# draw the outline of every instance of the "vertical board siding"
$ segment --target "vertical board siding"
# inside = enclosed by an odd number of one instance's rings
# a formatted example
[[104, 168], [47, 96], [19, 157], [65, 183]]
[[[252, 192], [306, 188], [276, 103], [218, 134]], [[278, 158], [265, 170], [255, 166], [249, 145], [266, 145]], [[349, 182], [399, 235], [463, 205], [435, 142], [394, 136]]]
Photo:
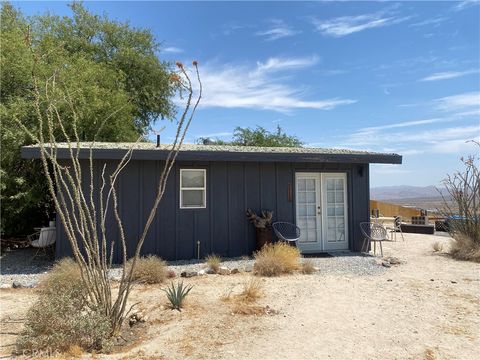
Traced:
[[[245, 184], [244, 186], [245, 190], [245, 206], [244, 210], [249, 209], [249, 208], [257, 212], [259, 212], [261, 208], [261, 199], [260, 176], [260, 170], [258, 162], [254, 162], [250, 163], [245, 163], [245, 176], [244, 174]], [[246, 222], [246, 236], [247, 238], [245, 246], [246, 248], [246, 254], [252, 253], [255, 249], [255, 239], [256, 235], [254, 226], [247, 221]], [[244, 211], [243, 215], [246, 217]]]
[[211, 252], [224, 256], [228, 256], [228, 247], [229, 241], [228, 236], [229, 232], [228, 215], [228, 185], [227, 164], [224, 162], [212, 162], [210, 168], [210, 176], [211, 190], [208, 196], [209, 200], [209, 204], [207, 204], [210, 213], [211, 233]]
[[245, 244], [246, 240], [245, 223], [247, 220], [245, 214], [244, 172], [244, 163], [230, 162], [227, 167], [228, 175], [228, 217], [229, 231], [228, 235], [229, 243], [228, 252], [229, 256], [239, 256], [244, 254]]
[[[215, 253], [224, 256], [238, 256], [252, 253], [255, 249], [255, 228], [246, 218], [245, 212], [248, 207], [259, 213], [262, 209], [274, 211], [274, 220], [279, 221], [295, 222], [295, 172], [301, 171], [336, 172], [346, 172], [348, 181], [349, 241], [350, 248], [356, 251], [360, 250], [362, 240], [359, 228], [360, 222], [369, 220], [369, 179], [368, 164], [353, 165], [348, 164], [280, 163], [266, 162], [216, 162], [178, 162], [172, 170], [162, 199], [142, 250], [142, 254], [155, 254], [167, 260], [202, 258], [208, 254]], [[119, 201], [119, 209], [123, 222], [130, 256], [143, 228], [156, 195], [156, 187], [164, 165], [164, 161], [132, 161], [124, 170], [118, 179], [117, 190]], [[179, 173], [181, 168], [203, 168], [207, 170], [207, 209], [179, 209]], [[121, 262], [121, 250], [118, 237], [119, 233], [111, 205], [106, 223], [109, 239], [116, 241], [114, 261]], [[58, 216], [57, 215], [58, 230], [57, 235], [59, 239], [56, 250], [57, 258], [72, 253]], [[101, 171], [105, 161], [99, 161], [95, 166], [96, 177], [95, 188], [101, 185]], [[106, 179], [118, 162], [107, 161]], [[288, 189], [290, 183], [292, 187], [292, 201], [288, 201]], [[200, 255], [197, 250], [197, 241], [200, 241]], [[363, 174], [358, 170], [363, 165]]]
[[261, 181], [260, 185], [261, 193], [261, 210], [268, 210], [273, 211], [273, 219], [275, 220], [277, 217], [276, 188], [275, 163], [265, 163], [261, 162], [260, 165], [260, 171]]

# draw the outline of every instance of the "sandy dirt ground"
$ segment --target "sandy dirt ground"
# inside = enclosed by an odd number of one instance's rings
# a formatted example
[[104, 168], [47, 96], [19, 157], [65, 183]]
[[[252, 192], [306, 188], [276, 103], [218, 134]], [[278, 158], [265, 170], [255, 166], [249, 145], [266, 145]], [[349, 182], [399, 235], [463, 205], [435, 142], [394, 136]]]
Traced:
[[[391, 242], [384, 245], [385, 256], [395, 256], [404, 262], [379, 275], [361, 276], [343, 276], [331, 274], [292, 275], [275, 278], [261, 278], [264, 296], [255, 304], [260, 308], [268, 305], [270, 314], [256, 315], [232, 314], [233, 303], [225, 300], [225, 295], [239, 293], [244, 283], [250, 280], [252, 275], [247, 273], [227, 276], [210, 275], [185, 280], [194, 286], [185, 309], [181, 313], [167, 309], [164, 292], [157, 286], [137, 286], [131, 301], [139, 301], [148, 319], [139, 332], [138, 342], [119, 353], [98, 355], [94, 358], [123, 359], [381, 359], [477, 359], [480, 349], [480, 264], [454, 260], [443, 254], [433, 253], [432, 244], [438, 240], [448, 246], [449, 237], [408, 234], [405, 241]], [[35, 289], [2, 289], [0, 293], [1, 353], [8, 357], [17, 334], [21, 329], [21, 321], [27, 308], [35, 300]]]

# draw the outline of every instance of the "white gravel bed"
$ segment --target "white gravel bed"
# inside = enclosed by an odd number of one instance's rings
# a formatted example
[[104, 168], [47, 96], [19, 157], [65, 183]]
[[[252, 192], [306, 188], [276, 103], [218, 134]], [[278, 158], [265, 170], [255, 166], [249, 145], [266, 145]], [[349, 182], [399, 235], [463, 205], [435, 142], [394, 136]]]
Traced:
[[[314, 265], [318, 270], [317, 274], [320, 275], [324, 274], [362, 276], [377, 275], [382, 274], [389, 269], [381, 265], [381, 261], [377, 257], [350, 252], [339, 252], [332, 253], [330, 257], [308, 257], [309, 260], [313, 261]], [[47, 273], [52, 264], [51, 262], [25, 261], [32, 254], [15, 254], [21, 261], [14, 261], [11, 253], [7, 262], [3, 256], [0, 277], [0, 287], [11, 287], [13, 282], [18, 282], [24, 286], [29, 287], [37, 285], [43, 275]], [[191, 260], [189, 261], [176, 261], [168, 262], [169, 270], [174, 270], [178, 277], [182, 271], [196, 272], [206, 268], [204, 260]], [[249, 271], [253, 268], [254, 260], [249, 258], [239, 258], [225, 259], [220, 265], [231, 270], [236, 268], [240, 271]], [[121, 267], [116, 267], [110, 270], [110, 277], [113, 279], [119, 279], [121, 274]]]

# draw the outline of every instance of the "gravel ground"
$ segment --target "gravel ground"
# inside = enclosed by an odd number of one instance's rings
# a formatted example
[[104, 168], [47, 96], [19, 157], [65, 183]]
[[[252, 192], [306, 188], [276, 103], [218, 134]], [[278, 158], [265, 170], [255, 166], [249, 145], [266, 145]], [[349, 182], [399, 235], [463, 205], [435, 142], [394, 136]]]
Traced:
[[[35, 286], [39, 282], [41, 277], [51, 268], [53, 262], [44, 258], [37, 258], [33, 260], [34, 253], [34, 249], [19, 249], [2, 254], [1, 259], [1, 263], [0, 286], [5, 287], [11, 286], [13, 282], [18, 282], [24, 286]], [[314, 262], [314, 266], [319, 269], [318, 274], [334, 274], [359, 276], [383, 274], [387, 269], [381, 265], [378, 258], [372, 256], [349, 252], [331, 253], [332, 257], [308, 257]], [[168, 263], [170, 269], [179, 274], [184, 271], [198, 271], [205, 268], [204, 262], [200, 260], [192, 260], [188, 261], [176, 261]], [[231, 269], [237, 268], [241, 271], [247, 271], [252, 269], [255, 260], [243, 257], [228, 259], [222, 262], [222, 266]], [[119, 278], [121, 274], [121, 269], [117, 267], [111, 270], [111, 279]]]

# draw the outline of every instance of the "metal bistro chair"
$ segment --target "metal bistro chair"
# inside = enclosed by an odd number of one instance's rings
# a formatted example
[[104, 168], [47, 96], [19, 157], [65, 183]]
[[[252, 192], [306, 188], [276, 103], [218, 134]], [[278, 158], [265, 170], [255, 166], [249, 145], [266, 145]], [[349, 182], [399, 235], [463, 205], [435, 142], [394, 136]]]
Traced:
[[393, 226], [385, 228], [392, 234], [392, 240], [396, 241], [396, 236], [397, 232], [400, 232], [402, 239], [402, 241], [405, 241], [401, 227], [402, 221], [402, 220], [401, 216], [396, 216], [394, 220], [394, 222]]
[[286, 222], [276, 222], [272, 224], [272, 226], [274, 231], [277, 237], [281, 240], [294, 245], [295, 247], [297, 241], [300, 237], [301, 233], [300, 232], [300, 228], [294, 224]]
[[374, 255], [376, 255], [376, 243], [379, 242], [381, 254], [383, 258], [383, 253], [382, 242], [388, 239], [387, 236], [387, 230], [381, 225], [375, 223], [369, 222], [363, 222], [359, 224], [364, 238], [364, 240], [362, 245], [361, 252], [367, 251], [372, 241], [374, 244]]
[[46, 228], [41, 228], [39, 232], [33, 234], [28, 236], [28, 238], [32, 247], [37, 248], [37, 250], [32, 260], [41, 252], [45, 255], [47, 255], [47, 249], [53, 248], [56, 241], [56, 227], [44, 227]]

